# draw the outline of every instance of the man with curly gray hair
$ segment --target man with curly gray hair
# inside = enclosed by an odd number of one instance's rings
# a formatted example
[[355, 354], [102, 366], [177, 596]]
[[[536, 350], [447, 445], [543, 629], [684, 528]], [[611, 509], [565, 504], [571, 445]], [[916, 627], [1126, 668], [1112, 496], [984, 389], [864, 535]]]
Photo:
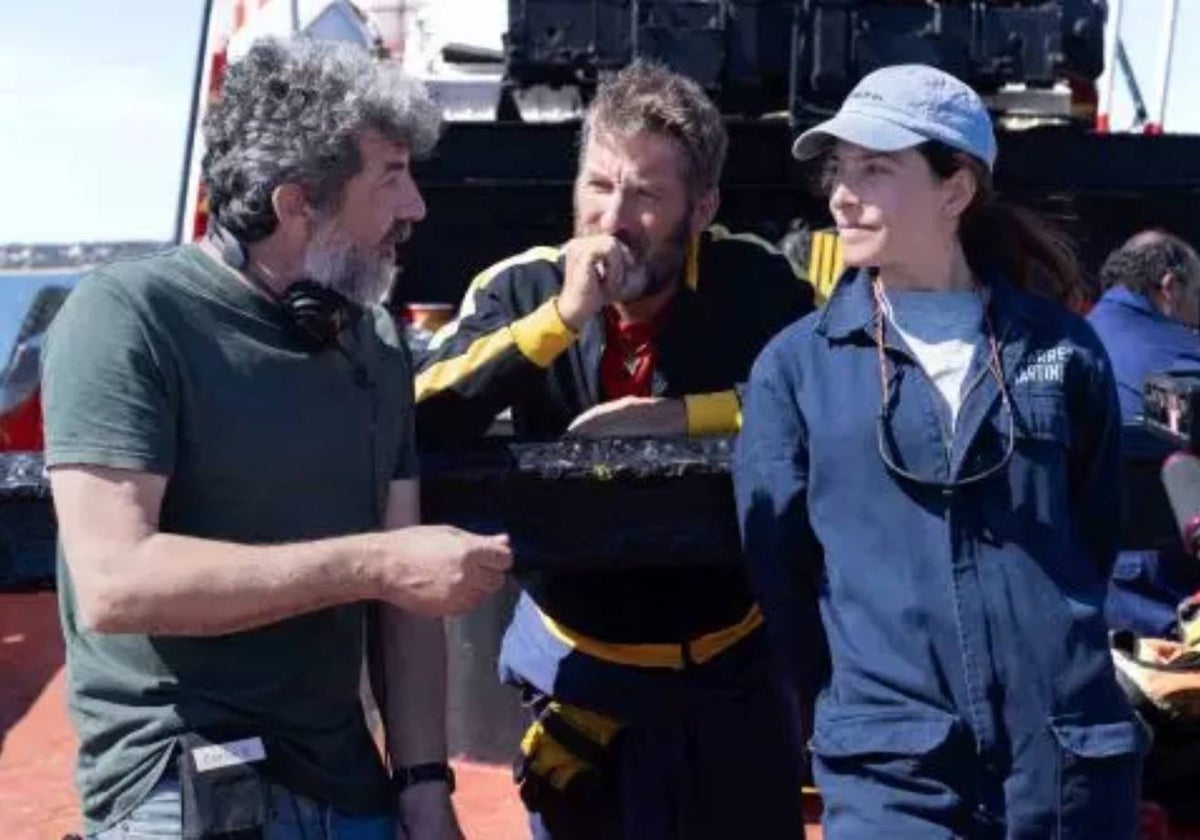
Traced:
[[[203, 126], [212, 237], [151, 258], [101, 267], [72, 293], [52, 328], [44, 376], [46, 457], [60, 528], [60, 591], [73, 719], [80, 739], [78, 777], [87, 835], [97, 838], [248, 836], [442, 839], [460, 836], [449, 797], [452, 786], [444, 737], [445, 643], [439, 616], [469, 609], [502, 585], [511, 557], [506, 538], [419, 525], [410, 359], [392, 318], [377, 304], [392, 284], [397, 249], [426, 210], [408, 165], [438, 138], [438, 112], [419, 86], [349, 47], [314, 41], [260, 41], [233, 67]], [[368, 601], [384, 602], [374, 618], [379, 705], [385, 716], [390, 779], [365, 724], [359, 692]]]
[[[376, 302], [390, 289], [395, 264], [394, 249], [424, 215], [424, 205], [407, 171], [408, 158], [428, 155], [438, 139], [440, 114], [418, 83], [394, 72], [382, 72], [364, 52], [348, 47], [330, 48], [317, 42], [300, 41], [293, 44], [266, 42], [251, 51], [226, 81], [222, 98], [210, 109], [203, 123], [206, 151], [202, 170], [213, 222], [244, 244], [265, 243], [296, 208], [302, 211], [309, 246], [301, 252], [298, 274], [340, 291], [362, 304]], [[386, 171], [376, 184], [353, 181], [368, 159], [379, 158]]]

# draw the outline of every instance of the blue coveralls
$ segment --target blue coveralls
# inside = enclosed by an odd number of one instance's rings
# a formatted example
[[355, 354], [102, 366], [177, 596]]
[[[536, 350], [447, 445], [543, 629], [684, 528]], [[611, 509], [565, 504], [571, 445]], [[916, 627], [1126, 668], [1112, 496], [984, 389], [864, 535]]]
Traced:
[[[1122, 420], [1127, 424], [1137, 423], [1142, 412], [1142, 387], [1148, 376], [1173, 370], [1200, 370], [1200, 336], [1194, 331], [1162, 314], [1142, 295], [1123, 286], [1114, 286], [1105, 293], [1087, 317], [1099, 337], [1111, 360], [1121, 406]], [[1200, 590], [1200, 566], [1180, 548], [1173, 551], [1124, 551], [1119, 554], [1110, 583], [1106, 611], [1110, 627], [1130, 629], [1143, 636], [1168, 637], [1173, 636], [1176, 625], [1176, 607], [1180, 601]]]
[[[816, 780], [825, 799], [825, 835], [832, 838], [1028, 837], [1132, 838], [1135, 830], [1143, 737], [1113, 676], [1101, 609], [1118, 527], [1119, 414], [1109, 363], [1096, 337], [1083, 321], [1053, 304], [1019, 292], [999, 277], [990, 282], [990, 310], [1012, 407], [1015, 449], [1006, 467], [980, 483], [950, 490], [897, 477], [881, 460], [877, 435], [881, 392], [869, 279], [847, 274], [826, 306], [778, 335], [756, 362], [744, 400], [744, 423], [735, 462], [735, 485], [751, 579], [788, 670], [804, 693], [818, 688], [811, 746]], [[951, 442], [943, 443], [949, 412], [895, 330], [885, 330], [891, 385], [888, 431], [897, 467], [941, 482], [981, 472], [1004, 456], [1009, 429], [996, 377], [989, 375], [982, 326]], [[822, 665], [824, 633], [830, 667]]]
[[1142, 412], [1142, 386], [1149, 375], [1174, 370], [1200, 370], [1200, 335], [1183, 324], [1170, 319], [1157, 310], [1145, 297], [1123, 286], [1115, 286], [1104, 293], [1088, 315], [1088, 320], [1109, 355], [1118, 392], [1123, 422], [1133, 422]]

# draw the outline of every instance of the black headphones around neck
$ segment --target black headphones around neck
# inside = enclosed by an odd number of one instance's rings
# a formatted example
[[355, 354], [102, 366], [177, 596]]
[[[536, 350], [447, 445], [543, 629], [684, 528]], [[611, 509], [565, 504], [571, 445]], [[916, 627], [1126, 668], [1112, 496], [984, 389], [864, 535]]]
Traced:
[[307, 349], [314, 352], [338, 346], [339, 335], [353, 324], [361, 313], [362, 308], [335, 290], [311, 280], [300, 280], [291, 284], [281, 293], [277, 293], [264, 283], [250, 267], [246, 247], [235, 235], [215, 222], [210, 224], [209, 239], [218, 250], [224, 262], [232, 268], [239, 271], [265, 293], [280, 304], [285, 313], [293, 335]]
[[353, 384], [370, 395], [372, 432], [369, 436], [371, 457], [370, 483], [374, 508], [382, 521], [383, 509], [375, 476], [379, 403], [379, 395], [376, 383], [363, 363], [355, 359], [339, 339], [340, 334], [354, 324], [363, 312], [363, 307], [330, 288], [311, 280], [301, 280], [293, 283], [280, 294], [276, 293], [251, 269], [245, 245], [232, 233], [214, 221], [210, 223], [208, 237], [225, 263], [242, 274], [282, 307], [293, 335], [308, 351], [314, 353], [333, 348], [344, 357], [351, 367]]

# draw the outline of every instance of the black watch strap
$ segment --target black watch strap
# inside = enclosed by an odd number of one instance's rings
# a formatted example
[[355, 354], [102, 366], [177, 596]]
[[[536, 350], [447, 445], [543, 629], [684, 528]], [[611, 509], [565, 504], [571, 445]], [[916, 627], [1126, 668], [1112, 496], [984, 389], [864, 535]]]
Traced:
[[456, 782], [455, 775], [452, 768], [445, 762], [432, 762], [394, 768], [392, 775], [392, 783], [395, 794], [399, 794], [411, 786], [428, 782], [446, 782], [450, 793], [455, 792]]

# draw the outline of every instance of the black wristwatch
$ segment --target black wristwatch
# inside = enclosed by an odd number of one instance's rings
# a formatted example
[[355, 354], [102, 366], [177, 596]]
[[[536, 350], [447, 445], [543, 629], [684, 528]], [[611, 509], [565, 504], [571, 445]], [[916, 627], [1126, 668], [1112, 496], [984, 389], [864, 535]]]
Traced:
[[393, 769], [392, 782], [394, 793], [398, 795], [411, 786], [428, 782], [446, 782], [450, 793], [455, 792], [456, 782], [455, 775], [452, 768], [445, 762], [432, 762], [414, 765], [398, 767]]

